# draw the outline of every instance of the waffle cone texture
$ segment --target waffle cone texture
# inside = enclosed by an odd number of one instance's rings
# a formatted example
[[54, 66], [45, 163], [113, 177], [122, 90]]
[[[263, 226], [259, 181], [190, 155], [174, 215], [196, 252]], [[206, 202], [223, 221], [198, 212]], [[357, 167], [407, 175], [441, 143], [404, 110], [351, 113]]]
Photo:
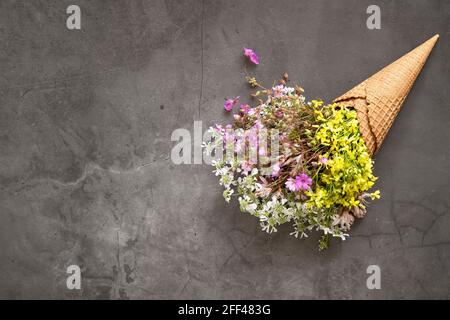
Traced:
[[339, 105], [353, 107], [357, 112], [360, 130], [366, 145], [370, 154], [374, 155], [379, 149], [394, 121], [415, 81], [440, 35], [436, 35], [373, 75], [343, 95], [333, 101]]

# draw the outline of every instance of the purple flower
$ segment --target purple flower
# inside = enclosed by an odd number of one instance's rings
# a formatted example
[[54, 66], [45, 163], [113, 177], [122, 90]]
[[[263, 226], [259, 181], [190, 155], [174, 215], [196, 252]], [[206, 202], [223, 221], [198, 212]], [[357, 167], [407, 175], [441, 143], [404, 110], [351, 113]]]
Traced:
[[321, 157], [319, 160], [320, 163], [322, 164], [326, 164], [328, 161], [328, 159], [324, 157]]
[[312, 184], [312, 180], [307, 174], [303, 173], [296, 177], [296, 184], [299, 185], [299, 188], [304, 190], [308, 190], [309, 189], [311, 184]]
[[244, 46], [244, 55], [253, 63], [257, 65], [259, 65], [260, 61], [258, 56], [257, 55], [252, 49], [246, 48]]
[[236, 105], [240, 98], [240, 96], [238, 96], [232, 99], [226, 99], [224, 105], [224, 109], [227, 111], [231, 111], [235, 105]]
[[295, 179], [291, 177], [287, 180], [285, 184], [288, 189], [293, 192], [301, 190], [307, 190], [309, 189], [311, 184], [312, 184], [312, 180], [307, 174], [303, 173], [301, 174], [296, 176]]

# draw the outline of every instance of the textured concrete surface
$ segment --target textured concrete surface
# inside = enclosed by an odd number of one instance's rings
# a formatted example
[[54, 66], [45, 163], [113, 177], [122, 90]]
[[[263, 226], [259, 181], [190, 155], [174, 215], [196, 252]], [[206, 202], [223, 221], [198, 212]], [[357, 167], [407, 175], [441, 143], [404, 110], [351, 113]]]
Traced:
[[[450, 3], [444, 0], [422, 1], [170, 1], [14, 1], [0, 0], [0, 298], [323, 298], [450, 298], [450, 140], [449, 45]], [[261, 232], [255, 218], [240, 213], [236, 204], [225, 205], [216, 179], [207, 165], [173, 165], [169, 156], [173, 144], [169, 137], [175, 128], [192, 129], [194, 120], [203, 120], [204, 127], [230, 119], [222, 110], [223, 97], [249, 94], [244, 82], [243, 46], [253, 47], [261, 56], [263, 64], [249, 71], [269, 85], [286, 71], [307, 90], [307, 97], [332, 99], [436, 33], [442, 35], [375, 161], [383, 198], [371, 206], [368, 216], [354, 226], [351, 238], [344, 243], [334, 242], [327, 252], [318, 252], [316, 238], [302, 241], [291, 238], [287, 226], [271, 237]], [[66, 267], [77, 263], [82, 269], [82, 290], [72, 292], [66, 288]], [[82, 8], [81, 31], [69, 31], [66, 27], [66, 7], [74, 2]], [[376, 3], [381, 7], [382, 30], [366, 29], [366, 6]], [[366, 289], [366, 267], [372, 264], [380, 265], [382, 276], [381, 290]]]

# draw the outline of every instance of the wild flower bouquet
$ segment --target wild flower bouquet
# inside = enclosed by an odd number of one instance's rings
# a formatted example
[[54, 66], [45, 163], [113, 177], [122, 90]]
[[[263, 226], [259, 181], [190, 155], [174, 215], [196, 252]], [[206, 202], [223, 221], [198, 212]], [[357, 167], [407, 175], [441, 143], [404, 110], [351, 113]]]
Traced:
[[212, 162], [215, 174], [220, 177], [220, 183], [225, 189], [223, 195], [227, 203], [233, 195], [237, 196], [242, 211], [250, 213], [259, 219], [262, 229], [269, 233], [276, 231], [278, 226], [285, 223], [292, 223], [295, 229], [291, 234], [297, 237], [307, 237], [307, 232], [314, 229], [324, 232], [318, 247], [322, 249], [327, 247], [330, 236], [344, 239], [355, 217], [361, 218], [365, 214], [367, 199], [379, 198], [379, 191], [367, 193], [376, 179], [372, 173], [372, 161], [359, 131], [356, 111], [333, 104], [325, 105], [317, 99], [307, 103], [299, 86], [293, 87], [286, 86], [287, 73], [279, 84], [271, 89], [264, 88], [253, 78], [247, 77], [250, 84], [259, 89], [252, 95], [259, 98], [265, 96], [254, 109], [246, 104], [241, 105], [233, 123], [225, 126], [217, 125], [209, 130], [212, 139], [204, 143], [207, 155], [223, 149], [223, 158]]
[[[307, 237], [309, 231], [316, 230], [322, 233], [319, 243], [319, 249], [327, 248], [331, 236], [345, 240], [355, 218], [362, 218], [365, 214], [368, 201], [380, 198], [380, 191], [369, 192], [377, 178], [372, 173], [373, 164], [372, 155], [377, 151], [434, 44], [438, 40], [436, 36], [382, 70], [330, 104], [325, 104], [319, 100], [306, 101], [301, 87], [297, 85], [289, 86], [287, 73], [273, 88], [265, 88], [253, 77], [245, 78], [256, 91], [250, 95], [259, 102], [253, 107], [242, 103], [234, 116], [233, 123], [211, 127], [208, 131], [209, 137], [203, 144], [206, 155], [214, 158], [211, 164], [215, 167], [214, 171], [224, 189], [223, 196], [228, 203], [233, 195], [238, 199], [241, 211], [249, 213], [258, 219], [263, 230], [269, 233], [275, 232], [280, 224], [291, 223], [294, 229], [291, 235], [302, 238]], [[259, 57], [250, 49], [244, 49], [244, 53], [255, 65], [260, 63]], [[239, 98], [225, 100], [224, 109], [230, 111], [238, 104]]]

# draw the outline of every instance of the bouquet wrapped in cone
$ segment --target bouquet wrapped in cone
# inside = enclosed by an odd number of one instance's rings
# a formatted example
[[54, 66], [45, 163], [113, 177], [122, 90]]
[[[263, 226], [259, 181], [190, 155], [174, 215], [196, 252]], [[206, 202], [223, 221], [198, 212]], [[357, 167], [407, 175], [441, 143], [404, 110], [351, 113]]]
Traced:
[[[318, 248], [323, 249], [329, 245], [330, 236], [345, 240], [355, 219], [365, 216], [368, 201], [381, 197], [379, 191], [370, 191], [377, 179], [372, 172], [373, 162], [372, 157], [378, 151], [401, 107], [437, 40], [438, 34], [367, 79], [328, 105], [319, 100], [306, 101], [302, 87], [289, 85], [288, 74], [284, 75], [277, 85], [266, 89], [253, 77], [246, 77], [249, 84], [257, 90], [251, 96], [259, 102], [254, 108], [245, 103], [238, 106], [239, 97], [225, 101], [224, 107], [228, 112], [237, 107], [233, 123], [224, 126], [218, 125], [209, 129], [210, 139], [203, 144], [206, 154], [211, 156], [215, 174], [220, 177], [220, 184], [225, 188], [223, 195], [227, 202], [235, 195], [238, 199], [241, 211], [249, 213], [258, 218], [263, 230], [269, 233], [276, 231], [278, 226], [285, 223], [293, 224], [294, 229], [291, 234], [298, 238], [307, 237], [309, 231], [316, 230], [322, 232]], [[259, 64], [259, 57], [250, 49], [244, 49], [244, 53], [254, 64]]]

